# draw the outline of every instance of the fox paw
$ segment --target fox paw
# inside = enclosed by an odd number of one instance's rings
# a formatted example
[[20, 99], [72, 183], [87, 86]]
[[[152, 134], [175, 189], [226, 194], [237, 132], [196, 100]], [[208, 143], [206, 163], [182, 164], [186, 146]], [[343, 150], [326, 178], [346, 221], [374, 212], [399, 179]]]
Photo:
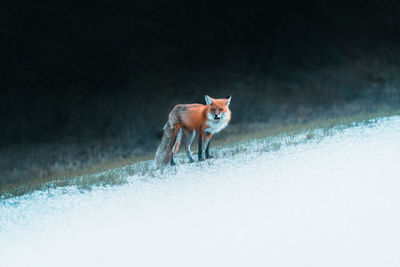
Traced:
[[209, 155], [210, 156], [206, 156], [206, 159], [210, 159], [215, 158], [213, 156]]

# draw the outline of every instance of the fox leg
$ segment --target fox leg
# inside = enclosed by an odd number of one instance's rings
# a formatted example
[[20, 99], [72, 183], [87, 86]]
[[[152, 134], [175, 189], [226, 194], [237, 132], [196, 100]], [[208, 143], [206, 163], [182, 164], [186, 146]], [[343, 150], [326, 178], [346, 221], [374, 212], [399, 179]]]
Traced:
[[174, 155], [176, 154], [179, 149], [181, 141], [182, 138], [180, 137], [182, 136], [181, 131], [178, 133], [178, 135], [174, 148]]
[[[175, 129], [174, 134], [175, 138], [173, 147], [171, 151], [171, 158], [170, 163], [173, 167], [175, 165], [174, 158], [174, 156], [179, 147], [180, 143], [181, 136], [182, 132], [182, 128], [180, 127]], [[177, 132], [175, 136], [175, 134], [176, 130]]]
[[206, 159], [214, 158], [209, 154], [210, 141], [212, 137], [212, 134], [211, 133], [207, 133], [205, 138], [206, 146], [205, 153]]
[[195, 135], [195, 130], [194, 130], [190, 132], [186, 132], [187, 139], [186, 146], [186, 153], [189, 159], [190, 164], [191, 163], [194, 162], [194, 158], [193, 160], [190, 150], [190, 147], [194, 139]]
[[198, 136], [198, 160], [201, 161], [203, 160], [202, 155], [202, 144], [203, 140], [204, 132], [203, 132], [200, 130], [199, 129]]

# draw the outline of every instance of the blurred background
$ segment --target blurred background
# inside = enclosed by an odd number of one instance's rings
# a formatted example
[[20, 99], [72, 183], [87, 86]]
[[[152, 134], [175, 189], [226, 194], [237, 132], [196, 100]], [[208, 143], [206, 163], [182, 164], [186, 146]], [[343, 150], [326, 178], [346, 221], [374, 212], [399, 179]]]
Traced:
[[217, 98], [232, 94], [232, 112], [231, 135], [235, 128], [259, 123], [268, 127], [301, 123], [350, 115], [397, 109], [400, 98], [399, 82], [400, 58], [400, 3], [394, 0], [242, 1], [206, 1], [162, 0], [98, 1], [87, 3], [76, 1], [43, 1], [3, 0], [0, 4], [0, 183], [36, 177], [50, 176], [109, 162], [128, 162], [153, 155], [160, 139], [160, 132], [172, 107], [178, 103], [204, 103], [204, 94]]

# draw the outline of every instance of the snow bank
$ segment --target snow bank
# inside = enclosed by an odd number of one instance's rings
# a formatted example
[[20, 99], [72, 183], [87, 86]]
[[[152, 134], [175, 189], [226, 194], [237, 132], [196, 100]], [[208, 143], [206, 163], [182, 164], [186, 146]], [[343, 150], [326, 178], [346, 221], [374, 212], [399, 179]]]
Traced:
[[294, 146], [285, 146], [273, 153], [255, 149], [224, 159], [215, 159], [193, 164], [183, 164], [169, 170], [162, 177], [141, 175], [131, 177], [128, 184], [119, 186], [97, 187], [90, 191], [80, 191], [72, 186], [0, 201], [0, 254], [1, 266], [362, 266], [400, 266], [400, 117], [390, 117], [365, 126], [354, 127], [338, 132], [318, 142], [312, 141]]

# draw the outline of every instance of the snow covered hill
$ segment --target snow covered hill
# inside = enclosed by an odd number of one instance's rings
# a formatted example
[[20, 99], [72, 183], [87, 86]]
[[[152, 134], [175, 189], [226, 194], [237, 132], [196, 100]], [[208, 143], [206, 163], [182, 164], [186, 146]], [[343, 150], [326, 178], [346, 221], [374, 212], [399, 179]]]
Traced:
[[[274, 152], [268, 152], [252, 147], [231, 157], [224, 157], [193, 164], [182, 164], [170, 169], [164, 174], [138, 175], [129, 178], [129, 183], [120, 186], [96, 187], [89, 191], [81, 191], [73, 187], [58, 188], [0, 201], [0, 266], [336, 266], [400, 266], [400, 116], [381, 119], [377, 122], [337, 131], [322, 140], [284, 146]], [[258, 146], [256, 141], [248, 146]]]

